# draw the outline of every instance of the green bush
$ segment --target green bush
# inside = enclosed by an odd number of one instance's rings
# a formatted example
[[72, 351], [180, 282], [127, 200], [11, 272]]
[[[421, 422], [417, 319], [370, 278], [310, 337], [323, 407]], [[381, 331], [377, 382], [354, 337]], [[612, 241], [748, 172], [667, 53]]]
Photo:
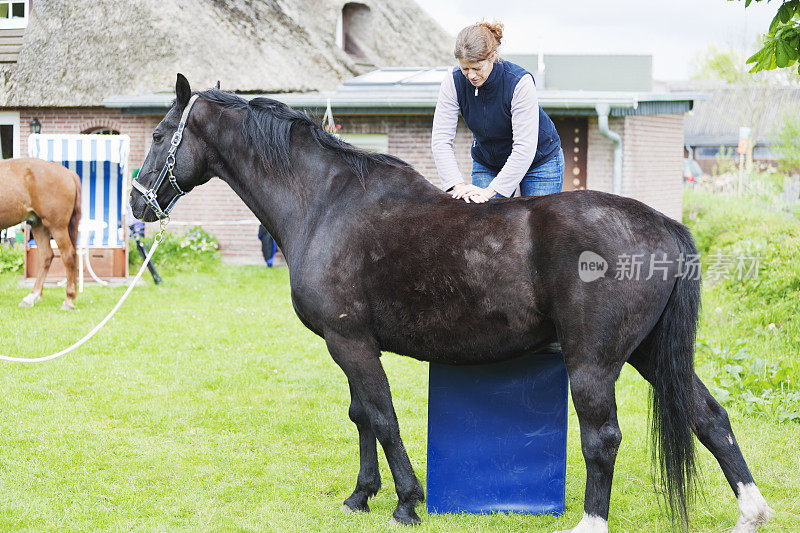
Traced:
[[783, 122], [780, 128], [772, 134], [773, 145], [773, 149], [778, 155], [778, 159], [781, 169], [787, 171], [796, 171], [800, 170], [800, 108], [794, 112], [791, 112], [784, 115]]
[[0, 244], [0, 273], [6, 272], [17, 273], [21, 273], [24, 262], [24, 251], [22, 246], [17, 246], [13, 248], [3, 244]]
[[715, 162], [712, 168], [712, 175], [717, 176], [730, 173], [737, 174], [739, 167], [739, 159], [738, 155], [732, 147], [720, 146], [719, 151], [715, 156]]
[[[184, 233], [172, 232], [165, 233], [164, 240], [159, 246], [153, 258], [153, 263], [157, 268], [167, 270], [206, 270], [215, 266], [219, 261], [219, 246], [216, 237], [211, 233], [198, 226], [194, 226]], [[136, 249], [135, 242], [132, 238], [130, 244], [130, 264], [132, 268], [139, 268], [142, 262], [141, 256]], [[143, 240], [147, 249], [151, 248], [155, 237], [151, 235]]]
[[755, 357], [740, 345], [732, 347], [727, 345], [715, 347], [700, 341], [697, 346], [697, 357], [699, 362], [711, 365], [716, 371], [712, 378], [712, 382], [707, 384], [710, 391], [720, 403], [735, 403], [747, 413], [764, 413], [777, 417], [781, 422], [790, 421], [800, 421], [800, 391], [797, 387], [797, 377], [800, 373], [800, 366], [794, 359], [782, 358], [773, 362], [761, 357]]
[[710, 255], [712, 251], [722, 249], [737, 243], [744, 237], [750, 239], [759, 239], [768, 237], [772, 234], [795, 230], [800, 226], [795, 218], [788, 214], [771, 208], [770, 203], [760, 198], [741, 198], [725, 195], [717, 195], [684, 189], [683, 221], [691, 230], [699, 251], [703, 255]]
[[[791, 214], [771, 208], [769, 203], [756, 198], [746, 199], [688, 191], [684, 197], [684, 222], [690, 227], [697, 243], [703, 269], [703, 311], [697, 346], [698, 365], [714, 375], [709, 387], [720, 402], [735, 404], [747, 412], [756, 412], [791, 421], [800, 421], [800, 390], [796, 389], [800, 376], [800, 361], [796, 358], [800, 348], [800, 318], [796, 315], [800, 305], [800, 263], [795, 259], [800, 245], [800, 221]], [[737, 270], [745, 258], [748, 269]], [[720, 275], [715, 280], [712, 271], [714, 267]]]
[[[691, 229], [699, 250], [705, 273], [713, 260], [718, 257], [734, 258], [721, 282], [725, 291], [736, 296], [741, 307], [786, 304], [800, 305], [800, 264], [795, 257], [800, 245], [800, 222], [793, 216], [784, 212], [769, 209], [767, 204], [752, 200], [692, 193], [686, 195], [684, 219]], [[736, 272], [737, 265], [735, 260], [741, 258], [754, 259], [753, 263], [757, 268], [757, 276], [742, 278]], [[707, 276], [706, 284], [714, 284], [713, 280]]]

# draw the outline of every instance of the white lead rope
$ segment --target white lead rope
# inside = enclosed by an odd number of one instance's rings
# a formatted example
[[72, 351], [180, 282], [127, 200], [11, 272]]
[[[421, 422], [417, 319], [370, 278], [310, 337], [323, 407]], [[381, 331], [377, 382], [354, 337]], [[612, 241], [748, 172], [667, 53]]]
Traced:
[[89, 340], [110, 320], [125, 301], [139, 280], [159, 245], [164, 239], [162, 226], [162, 231], [156, 237], [151, 248], [144, 261], [140, 269], [121, 298], [102, 321], [98, 324], [82, 338], [69, 347], [59, 352], [47, 356], [35, 358], [19, 358], [0, 355], [0, 360], [19, 363], [39, 363], [49, 361], [63, 356], [77, 349]]

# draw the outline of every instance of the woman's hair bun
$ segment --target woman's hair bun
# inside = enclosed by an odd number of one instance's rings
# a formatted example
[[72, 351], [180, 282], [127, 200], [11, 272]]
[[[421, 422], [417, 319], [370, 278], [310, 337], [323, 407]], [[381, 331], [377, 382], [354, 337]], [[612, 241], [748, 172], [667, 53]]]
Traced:
[[[499, 22], [489, 22], [483, 21], [463, 28], [456, 37], [456, 43], [454, 54], [457, 59], [469, 62], [476, 62], [485, 60], [491, 57], [497, 50], [501, 42], [503, 31], [503, 24]], [[495, 61], [499, 61], [499, 57], [495, 54]]]
[[502, 39], [504, 26], [502, 23], [496, 21], [491, 23], [484, 21], [479, 23], [479, 25], [485, 28], [494, 36], [497, 41], [498, 45], [499, 45]]

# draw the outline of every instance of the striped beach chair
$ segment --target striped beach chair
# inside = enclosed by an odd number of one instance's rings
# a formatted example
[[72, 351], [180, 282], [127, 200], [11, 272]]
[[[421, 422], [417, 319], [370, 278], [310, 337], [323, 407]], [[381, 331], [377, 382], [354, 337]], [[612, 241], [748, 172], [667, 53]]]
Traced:
[[[62, 134], [32, 134], [28, 139], [28, 156], [60, 163], [80, 175], [82, 185], [81, 224], [82, 228], [98, 228], [87, 235], [82, 235], [81, 243], [88, 247], [91, 264], [100, 277], [127, 277], [127, 231], [126, 216], [128, 192], [128, 161], [131, 139], [126, 135]], [[28, 255], [32, 266], [36, 259], [34, 254], [26, 254], [26, 276], [35, 276], [35, 268], [28, 269]], [[54, 264], [51, 270], [53, 278], [63, 276], [63, 266]]]

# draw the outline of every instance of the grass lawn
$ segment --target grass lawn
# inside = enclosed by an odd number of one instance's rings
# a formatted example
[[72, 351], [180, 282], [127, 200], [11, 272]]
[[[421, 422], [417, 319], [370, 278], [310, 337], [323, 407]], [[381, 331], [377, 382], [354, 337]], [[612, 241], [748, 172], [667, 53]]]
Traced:
[[[358, 468], [357, 431], [347, 417], [349, 398], [345, 377], [327, 354], [323, 342], [300, 325], [289, 302], [288, 270], [250, 267], [220, 267], [207, 272], [162, 273], [166, 284], [139, 286], [115, 318], [88, 345], [60, 360], [36, 366], [0, 363], [4, 410], [0, 425], [0, 530], [185, 531], [384, 531], [396, 503], [392, 479], [382, 453], [380, 457], [384, 487], [371, 502], [372, 513], [343, 515], [338, 508], [353, 489]], [[32, 357], [54, 353], [86, 333], [112, 306], [124, 289], [89, 287], [77, 300], [77, 312], [59, 312], [63, 289], [49, 289], [34, 310], [16, 308], [26, 291], [17, 287], [15, 274], [0, 274], [0, 346], [6, 355]], [[610, 523], [612, 531], [670, 531], [650, 481], [646, 383], [628, 368], [616, 386], [623, 441], [617, 462]], [[731, 407], [730, 414], [737, 437], [757, 481], [777, 515], [764, 531], [800, 531], [800, 425], [742, 413]], [[567, 512], [561, 517], [514, 515], [428, 515], [419, 507], [424, 531], [548, 531], [574, 526], [581, 518], [585, 472], [575, 414], [571, 408], [568, 448]], [[387, 353], [384, 357], [404, 440], [418, 476], [424, 483], [426, 468], [427, 364]], [[702, 489], [692, 509], [691, 531], [726, 531], [734, 525], [738, 514], [735, 499], [711, 455], [704, 448], [697, 453]], [[703, 320], [716, 306], [705, 305]]]

